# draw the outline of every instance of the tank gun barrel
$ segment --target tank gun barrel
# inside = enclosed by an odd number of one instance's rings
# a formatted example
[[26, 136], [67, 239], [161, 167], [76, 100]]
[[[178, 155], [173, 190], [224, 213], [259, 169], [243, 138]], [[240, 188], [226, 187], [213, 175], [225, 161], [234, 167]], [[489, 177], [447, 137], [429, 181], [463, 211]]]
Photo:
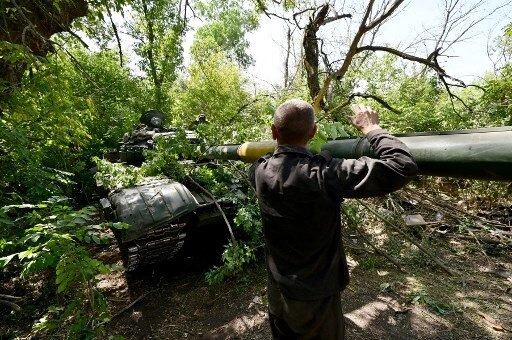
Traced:
[[[419, 174], [432, 176], [490, 180], [499, 181], [512, 181], [512, 127], [507, 127], [444, 131], [424, 132], [394, 135], [408, 146], [419, 167]], [[263, 141], [259, 142], [248, 142], [241, 144], [213, 146], [206, 151], [206, 159], [239, 160], [246, 162], [252, 162], [267, 153], [273, 151], [276, 146], [275, 141]], [[329, 151], [332, 156], [339, 158], [358, 158], [362, 156], [375, 157], [368, 141], [364, 138], [355, 137], [329, 141], [320, 149]]]

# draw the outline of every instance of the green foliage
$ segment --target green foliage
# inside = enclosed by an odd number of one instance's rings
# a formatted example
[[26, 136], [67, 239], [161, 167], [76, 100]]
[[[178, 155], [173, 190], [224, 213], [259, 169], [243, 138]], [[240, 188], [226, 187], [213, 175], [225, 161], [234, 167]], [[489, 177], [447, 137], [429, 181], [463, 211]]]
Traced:
[[436, 301], [432, 298], [424, 291], [416, 291], [411, 293], [408, 299], [408, 302], [414, 305], [425, 304], [434, 312], [439, 315], [443, 315], [451, 311], [451, 307], [444, 304]]
[[64, 331], [67, 338], [91, 338], [103, 334], [102, 324], [110, 320], [110, 314], [108, 310], [108, 303], [103, 295], [95, 286], [98, 281], [97, 274], [106, 274], [111, 271], [112, 267], [105, 265], [99, 261], [90, 257], [89, 253], [82, 247], [72, 247], [62, 254], [56, 266], [56, 277], [57, 293], [68, 301], [66, 306], [50, 306], [46, 315], [34, 325], [34, 332]]
[[157, 138], [155, 150], [145, 152], [146, 159], [142, 166], [141, 171], [144, 176], [155, 176], [164, 175], [177, 181], [182, 181], [186, 175], [190, 172], [190, 168], [191, 164], [185, 160], [194, 160], [199, 158], [202, 149], [202, 145], [193, 143], [187, 138], [187, 134], [185, 130], [181, 128], [176, 128], [172, 137], [166, 136]]
[[74, 182], [78, 182], [80, 187], [91, 186], [92, 177], [87, 170], [92, 167], [91, 158], [115, 147], [122, 134], [134, 126], [144, 104], [138, 98], [145, 98], [139, 90], [138, 81], [131, 79], [129, 73], [117, 65], [113, 54], [108, 52], [96, 54], [75, 50], [75, 62], [81, 63], [79, 67], [61, 55], [49, 58], [35, 70], [30, 78], [26, 78], [22, 88], [6, 101], [0, 103], [2, 114], [0, 118], [0, 171], [3, 175], [1, 182], [5, 188], [4, 193], [16, 193], [26, 199], [41, 200], [53, 195], [71, 194]]
[[[478, 125], [476, 112], [469, 109], [474, 107], [474, 101], [481, 93], [476, 92], [466, 95], [458, 89], [452, 89], [453, 93], [468, 102], [470, 108], [464, 107], [458, 99], [452, 101], [446, 92], [444, 86], [439, 82], [435, 73], [422, 68], [416, 69], [415, 65], [405, 64], [396, 56], [388, 54], [382, 55], [371, 54], [362, 59], [364, 63], [350, 69], [346, 76], [334, 85], [333, 93], [329, 100], [329, 106], [333, 107], [347, 98], [350, 94], [357, 93], [369, 94], [381, 99], [392, 107], [393, 111], [372, 99], [362, 99], [356, 96], [354, 101], [369, 105], [379, 111], [383, 127], [394, 133], [400, 133], [471, 128]], [[357, 133], [350, 125], [349, 120], [343, 117], [353, 114], [348, 106], [340, 112], [334, 112], [332, 117], [327, 118], [341, 122], [347, 132]]]
[[[255, 260], [259, 248], [263, 246], [264, 242], [262, 232], [262, 227], [259, 209], [256, 198], [253, 191], [249, 191], [248, 195], [239, 190], [239, 184], [233, 184], [229, 186], [223, 186], [224, 191], [228, 192], [223, 197], [224, 200], [232, 200], [237, 209], [234, 221], [237, 228], [243, 230], [243, 238], [236, 243], [231, 242], [227, 245], [222, 257], [223, 265], [216, 266], [206, 273], [206, 279], [209, 284], [213, 284], [221, 282], [227, 278], [240, 275], [248, 264]], [[231, 183], [235, 183], [238, 181], [231, 178]]]
[[92, 160], [96, 163], [97, 171], [94, 176], [98, 185], [103, 187], [109, 190], [113, 190], [132, 186], [139, 182], [142, 177], [140, 173], [141, 172], [140, 168], [119, 163], [112, 163], [106, 160], [95, 157]]
[[170, 105], [168, 97], [164, 95], [176, 78], [178, 69], [183, 60], [183, 54], [182, 39], [185, 32], [184, 25], [179, 14], [179, 1], [154, 0], [136, 0], [131, 3], [133, 11], [134, 25], [129, 27], [132, 36], [136, 38], [134, 52], [141, 58], [139, 64], [141, 70], [146, 73], [151, 81], [152, 91], [152, 107], [168, 113]]
[[85, 33], [89, 39], [91, 39], [103, 50], [109, 49], [108, 48], [109, 43], [114, 43], [115, 36], [112, 22], [111, 21], [110, 15], [114, 16], [116, 12], [124, 16], [123, 8], [131, 3], [131, 0], [88, 0], [88, 13], [86, 17], [78, 18], [72, 22], [72, 31], [79, 31]]
[[352, 231], [355, 231], [355, 227], [360, 223], [361, 217], [360, 212], [357, 205], [352, 203], [348, 201], [345, 201], [341, 206], [341, 212], [343, 216], [345, 216], [346, 220], [347, 228]]
[[[97, 336], [102, 334], [101, 324], [109, 319], [109, 315], [106, 300], [96, 286], [98, 274], [104, 274], [116, 268], [102, 263], [92, 257], [87, 249], [93, 244], [108, 244], [113, 237], [108, 228], [127, 228], [125, 224], [95, 223], [98, 218], [96, 208], [91, 206], [76, 210], [69, 206], [66, 197], [54, 197], [37, 205], [27, 204], [4, 206], [1, 210], [5, 219], [11, 220], [9, 224], [23, 226], [23, 236], [13, 239], [10, 249], [16, 251], [6, 255], [6, 246], [2, 247], [0, 266], [4, 270], [15, 263], [21, 265], [20, 278], [27, 279], [39, 273], [52, 273], [55, 278], [55, 291], [61, 298], [58, 306], [50, 306], [45, 317], [34, 326], [34, 331], [49, 335], [65, 334], [69, 338], [83, 337], [87, 334]], [[8, 216], [15, 216], [12, 221]]]
[[246, 81], [242, 76], [240, 69], [234, 64], [226, 59], [225, 54], [221, 52], [214, 54], [202, 55], [204, 49], [199, 43], [193, 45], [192, 52], [194, 60], [189, 69], [189, 79], [174, 91], [175, 95], [174, 100], [175, 104], [172, 111], [173, 125], [180, 126], [188, 126], [200, 114], [205, 114], [207, 124], [201, 124], [196, 127], [196, 133], [208, 145], [215, 145], [229, 143], [239, 143], [259, 137], [268, 130], [266, 126], [272, 107], [266, 98], [252, 100], [249, 94], [245, 89]]
[[340, 138], [349, 137], [349, 134], [345, 130], [343, 126], [340, 122], [327, 123], [323, 122], [317, 123], [318, 131], [314, 138], [309, 141], [308, 144], [309, 147], [319, 153], [321, 146], [325, 144], [329, 140], [334, 140]]
[[210, 284], [217, 284], [228, 278], [240, 273], [243, 269], [245, 265], [255, 259], [254, 248], [252, 248], [246, 244], [231, 243], [225, 247], [222, 257], [225, 265], [215, 267], [205, 274], [206, 281]]
[[485, 114], [481, 117], [483, 124], [493, 126], [512, 125], [512, 63], [510, 63], [505, 65], [499, 74], [495, 76], [488, 76], [482, 85], [486, 89], [477, 108]]
[[258, 242], [259, 239], [261, 244], [262, 231], [262, 227], [260, 214], [258, 205], [253, 200], [252, 204], [248, 204], [239, 208], [235, 217], [235, 224], [240, 227], [249, 235], [252, 241], [259, 245]]
[[196, 33], [195, 39], [202, 42], [202, 48], [207, 47], [203, 52], [210, 53], [224, 52], [229, 60], [236, 62], [241, 68], [246, 68], [253, 63], [253, 58], [246, 52], [250, 45], [245, 35], [255, 30], [258, 25], [258, 17], [254, 11], [246, 9], [241, 2], [230, 0], [224, 0], [220, 1], [201, 1], [195, 4], [200, 13], [208, 18], [210, 22], [200, 27]]
[[378, 268], [377, 261], [377, 257], [373, 255], [366, 255], [359, 260], [359, 268], [361, 268], [363, 270], [373, 270], [377, 268]]
[[[210, 164], [202, 165], [195, 168], [190, 174], [198, 183], [206, 188], [216, 197], [221, 201], [226, 202], [230, 202], [236, 209], [233, 221], [238, 230], [243, 231], [240, 233], [243, 246], [253, 253], [263, 245], [262, 231], [262, 227], [259, 209], [255, 193], [253, 189], [248, 187], [248, 182], [246, 176], [246, 166], [240, 163], [233, 163], [231, 164], [218, 164], [214, 166]], [[228, 267], [233, 267], [233, 264], [229, 264], [230, 258], [225, 256], [224, 261]]]
[[[0, 41], [0, 61], [2, 64], [5, 63], [10, 65], [9, 67], [13, 69], [18, 65], [23, 66], [30, 66], [37, 63], [38, 58], [31, 54], [29, 50], [26, 46], [11, 43], [7, 41]], [[12, 84], [2, 79], [0, 82], [0, 99], [8, 95], [12, 89]], [[6, 10], [3, 5], [0, 5], [0, 10]], [[0, 13], [0, 18], [2, 15]]]

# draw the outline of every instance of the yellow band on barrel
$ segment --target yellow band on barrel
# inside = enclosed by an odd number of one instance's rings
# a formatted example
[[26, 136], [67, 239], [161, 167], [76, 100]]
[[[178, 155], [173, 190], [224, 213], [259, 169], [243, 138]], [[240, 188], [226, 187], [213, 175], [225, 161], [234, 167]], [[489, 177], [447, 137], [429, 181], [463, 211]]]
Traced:
[[246, 142], [240, 145], [237, 151], [238, 155], [242, 161], [246, 162], [251, 163], [255, 161], [264, 155], [270, 152], [273, 152], [276, 146], [276, 141], [262, 141], [260, 142]]

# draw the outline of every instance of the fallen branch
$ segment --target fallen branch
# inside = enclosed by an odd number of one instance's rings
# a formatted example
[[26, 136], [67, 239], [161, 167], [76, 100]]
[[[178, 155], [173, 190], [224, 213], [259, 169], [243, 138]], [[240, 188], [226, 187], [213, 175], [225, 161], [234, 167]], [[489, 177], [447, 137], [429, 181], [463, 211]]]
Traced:
[[402, 269], [401, 265], [398, 260], [393, 257], [373, 244], [369, 238], [361, 229], [362, 228], [356, 228], [357, 233], [362, 237], [365, 242], [366, 243], [375, 250], [376, 253], [382, 256], [383, 256], [396, 266], [400, 272], [404, 272], [406, 271]]
[[[511, 227], [502, 223], [490, 220], [484, 218], [479, 216], [473, 215], [465, 211], [443, 202], [439, 202], [425, 194], [411, 190], [413, 189], [405, 188], [401, 191], [404, 193], [407, 193], [418, 196], [424, 200], [428, 201], [433, 205], [439, 207], [444, 208], [446, 213], [456, 218], [460, 218], [460, 215], [464, 215], [474, 220], [477, 220], [487, 224], [491, 224], [503, 228], [509, 228]], [[456, 213], [452, 212], [455, 211]]]
[[8, 306], [17, 311], [20, 311], [21, 309], [22, 308], [18, 305], [12, 302], [2, 299], [0, 299], [0, 304], [3, 304]]
[[355, 92], [350, 94], [348, 98], [344, 101], [328, 111], [326, 115], [332, 115], [334, 112], [339, 110], [349, 105], [351, 102], [353, 98], [358, 97], [365, 98], [365, 99], [369, 98], [374, 100], [381, 104], [382, 106], [391, 111], [398, 114], [401, 114], [402, 112], [394, 108], [383, 99], [375, 95], [364, 93], [359, 92]]
[[[398, 260], [393, 257], [373, 244], [370, 239], [362, 229], [362, 228], [358, 227], [354, 220], [352, 219], [350, 215], [346, 214], [344, 210], [342, 210], [343, 213], [347, 220], [351, 222], [354, 227], [356, 231], [361, 237], [364, 241], [367, 244], [372, 248], [373, 248], [376, 253], [382, 256], [383, 256], [396, 266], [401, 272], [406, 272], [402, 269], [401, 265]], [[368, 251], [367, 249], [363, 248], [363, 250]]]
[[433, 260], [439, 267], [452, 276], [456, 276], [455, 272], [450, 269], [445, 265], [436, 257], [427, 250], [419, 243], [410, 237], [404, 232], [387, 219], [373, 209], [368, 205], [360, 200], [355, 200], [360, 204], [395, 231], [402, 235], [407, 241], [415, 245], [419, 249]]
[[452, 233], [444, 233], [440, 234], [446, 237], [457, 238], [467, 240], [475, 240], [475, 239], [479, 242], [485, 243], [488, 244], [494, 244], [498, 245], [499, 244], [508, 246], [512, 246], [512, 241], [506, 242], [501, 241], [486, 237], [474, 236], [469, 236]]
[[219, 211], [222, 215], [226, 225], [227, 226], [232, 240], [235, 245], [237, 244], [237, 240], [236, 240], [230, 224], [224, 212], [218, 202], [210, 192], [195, 181], [189, 176], [187, 174], [186, 178], [190, 181], [200, 189], [211, 198]]
[[140, 296], [128, 305], [111, 317], [110, 321], [114, 319], [119, 316], [132, 307], [138, 302], [144, 298], [149, 293], [146, 293]]

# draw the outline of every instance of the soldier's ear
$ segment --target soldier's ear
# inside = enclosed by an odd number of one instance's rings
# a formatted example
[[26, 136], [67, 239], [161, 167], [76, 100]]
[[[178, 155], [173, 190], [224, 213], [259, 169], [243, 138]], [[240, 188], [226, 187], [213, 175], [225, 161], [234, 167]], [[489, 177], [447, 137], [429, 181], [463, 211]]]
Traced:
[[272, 135], [273, 140], [277, 140], [279, 136], [279, 133], [277, 128], [273, 123], [271, 127]]
[[308, 136], [308, 140], [312, 139], [315, 135], [317, 132], [317, 126], [318, 125], [314, 124], [310, 134]]

